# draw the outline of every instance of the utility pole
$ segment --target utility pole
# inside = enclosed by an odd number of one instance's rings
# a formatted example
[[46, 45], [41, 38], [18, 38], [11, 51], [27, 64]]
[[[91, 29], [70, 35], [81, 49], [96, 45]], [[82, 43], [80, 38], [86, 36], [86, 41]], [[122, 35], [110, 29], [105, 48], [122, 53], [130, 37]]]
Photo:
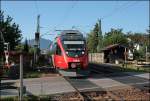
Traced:
[[37, 63], [38, 56], [40, 51], [40, 15], [38, 15], [37, 18], [37, 28], [35, 29], [37, 29], [35, 34], [35, 38], [34, 49], [34, 63]]
[[147, 45], [146, 47], [146, 51], [145, 55], [146, 59], [146, 63], [148, 60], [147, 54], [148, 56], [147, 51]]
[[37, 38], [37, 39], [38, 48], [40, 48], [40, 15], [38, 15], [37, 18], [37, 30], [36, 34], [38, 35]]
[[[0, 46], [2, 46], [3, 46], [5, 42], [5, 40], [2, 32], [2, 28], [0, 28], [0, 41], [3, 41], [1, 42], [0, 43], [1, 45]], [[3, 56], [1, 57], [0, 58], [0, 72], [2, 73], [3, 71], [4, 60], [3, 62], [4, 58]], [[0, 10], [0, 24], [1, 24], [3, 20], [3, 17]], [[0, 88], [2, 86], [1, 83], [1, 78], [0, 79]], [[1, 98], [1, 89], [0, 91], [0, 100]], [[1, 4], [1, 0], [0, 1], [0, 6]], [[0, 76], [2, 76], [2, 74], [0, 74]], [[1, 6], [0, 9], [1, 11]], [[2, 53], [3, 53], [3, 52], [2, 51]], [[3, 44], [3, 45], [2, 45], [2, 44]]]
[[102, 19], [98, 20], [99, 24], [99, 35], [103, 34], [102, 33], [101, 26], [101, 20]]
[[98, 34], [98, 45], [97, 48], [99, 52], [102, 47], [103, 45], [102, 39], [102, 35], [101, 24], [101, 20], [102, 19], [98, 20], [99, 29]]
[[[0, 62], [0, 72], [4, 70], [2, 68], [3, 66], [2, 67], [3, 61], [3, 56], [2, 59], [0, 58], [1, 59]], [[0, 23], [2, 23], [2, 16], [0, 13]], [[0, 38], [2, 38], [3, 36], [0, 28]], [[0, 79], [0, 88], [2, 86], [1, 83], [1, 77]], [[1, 89], [0, 91], [0, 100], [1, 98]], [[0, 4], [1, 5], [1, 1], [2, 0], [0, 0]], [[2, 6], [0, 6], [0, 11], [1, 9], [1, 7]], [[0, 40], [1, 40], [2, 39], [0, 39]], [[1, 73], [0, 75], [1, 76]], [[1, 11], [0, 12], [1, 13]]]
[[125, 66], [127, 69], [127, 48], [125, 46]]

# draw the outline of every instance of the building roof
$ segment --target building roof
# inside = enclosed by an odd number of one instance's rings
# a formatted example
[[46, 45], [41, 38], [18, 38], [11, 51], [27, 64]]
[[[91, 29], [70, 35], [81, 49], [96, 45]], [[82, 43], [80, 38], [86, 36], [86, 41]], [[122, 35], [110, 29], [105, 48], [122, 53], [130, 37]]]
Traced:
[[119, 44], [111, 44], [113, 45], [109, 45], [103, 48], [102, 51], [109, 50], [119, 46], [119, 47], [123, 47], [126, 48], [126, 46]]
[[80, 34], [82, 33], [77, 30], [63, 30], [62, 32], [61, 30], [61, 35], [72, 34]]

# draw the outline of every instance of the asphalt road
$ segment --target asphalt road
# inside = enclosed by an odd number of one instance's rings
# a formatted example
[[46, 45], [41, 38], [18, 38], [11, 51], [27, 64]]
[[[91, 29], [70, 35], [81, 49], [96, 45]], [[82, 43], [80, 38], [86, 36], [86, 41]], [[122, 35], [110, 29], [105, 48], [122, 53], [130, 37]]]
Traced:
[[[98, 74], [90, 77], [88, 78], [84, 78], [78, 79], [74, 78], [71, 79], [71, 83], [77, 87], [78, 89], [83, 91], [86, 90], [99, 90], [108, 89], [114, 87], [118, 88], [119, 87], [125, 87], [135, 85], [140, 85], [147, 84], [149, 81], [149, 74], [147, 73], [127, 73], [130, 74], [126, 76], [110, 77], [102, 77], [99, 75]], [[71, 85], [71, 84], [66, 81], [63, 77], [59, 76], [55, 77], [47, 77], [28, 79], [24, 79], [24, 86], [26, 86], [26, 94], [29, 95], [45, 95], [61, 93], [70, 92], [74, 92], [75, 90]], [[2, 80], [2, 82], [1, 82], [5, 89], [0, 90], [1, 92], [1, 97], [12, 96], [18, 96], [18, 90], [13, 87], [13, 86], [18, 84], [19, 80]]]

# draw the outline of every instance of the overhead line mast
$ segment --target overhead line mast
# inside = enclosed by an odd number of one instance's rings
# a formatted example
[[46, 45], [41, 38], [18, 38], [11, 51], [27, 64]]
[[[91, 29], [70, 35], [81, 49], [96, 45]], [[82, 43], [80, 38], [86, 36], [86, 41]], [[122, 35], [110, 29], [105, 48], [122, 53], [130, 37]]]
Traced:
[[37, 28], [35, 34], [35, 44], [37, 48], [40, 48], [40, 15], [38, 15], [37, 18]]
[[35, 64], [37, 62], [39, 53], [40, 53], [40, 15], [38, 15], [37, 18], [37, 26], [35, 34], [35, 41], [34, 47], [35, 49], [34, 54], [34, 58]]
[[37, 18], [37, 31], [39, 34], [40, 30], [40, 15], [38, 15]]

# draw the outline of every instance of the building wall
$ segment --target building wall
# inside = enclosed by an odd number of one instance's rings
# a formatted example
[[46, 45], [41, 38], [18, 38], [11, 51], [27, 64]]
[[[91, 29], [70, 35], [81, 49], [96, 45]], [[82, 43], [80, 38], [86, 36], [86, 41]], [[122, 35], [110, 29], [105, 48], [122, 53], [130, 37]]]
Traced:
[[125, 49], [124, 47], [114, 47], [116, 48], [107, 49], [109, 50], [104, 50], [104, 59], [106, 63], [115, 63], [116, 60], [121, 61], [125, 59], [124, 55]]
[[104, 63], [104, 53], [89, 53], [89, 62], [102, 63]]

